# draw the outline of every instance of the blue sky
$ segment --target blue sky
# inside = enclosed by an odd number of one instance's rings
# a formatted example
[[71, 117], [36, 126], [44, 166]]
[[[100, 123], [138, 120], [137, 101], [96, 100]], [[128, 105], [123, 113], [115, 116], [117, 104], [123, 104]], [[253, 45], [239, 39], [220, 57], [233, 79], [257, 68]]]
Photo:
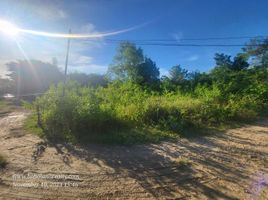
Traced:
[[[93, 0], [83, 1], [31, 0], [1, 0], [0, 5], [0, 18], [10, 21], [20, 27], [35, 30], [66, 33], [70, 27], [74, 33], [94, 33], [118, 30], [146, 23], [146, 25], [130, 32], [108, 37], [108, 39], [173, 39], [180, 43], [183, 38], [196, 38], [242, 36], [268, 35], [268, 0], [249, 1], [245, 0], [223, 0], [219, 1], [213, 0], [142, 0]], [[144, 49], [144, 53], [155, 61], [160, 69], [162, 74], [166, 74], [170, 67], [179, 64], [189, 70], [209, 71], [214, 65], [213, 56], [217, 52], [233, 55], [240, 51], [240, 47], [173, 47], [151, 46], [140, 46]], [[16, 39], [0, 36], [0, 74], [4, 69], [4, 64], [9, 61], [23, 58], [38, 59], [50, 62], [53, 57], [57, 58], [60, 68], [64, 64], [66, 44], [66, 39], [57, 39], [21, 34]], [[111, 62], [116, 50], [117, 44], [106, 43], [104, 37], [88, 43], [82, 40], [71, 41], [70, 67], [70, 71], [81, 71], [89, 73], [104, 73]], [[238, 40], [187, 41], [183, 43], [214, 44], [244, 44], [248, 39]]]

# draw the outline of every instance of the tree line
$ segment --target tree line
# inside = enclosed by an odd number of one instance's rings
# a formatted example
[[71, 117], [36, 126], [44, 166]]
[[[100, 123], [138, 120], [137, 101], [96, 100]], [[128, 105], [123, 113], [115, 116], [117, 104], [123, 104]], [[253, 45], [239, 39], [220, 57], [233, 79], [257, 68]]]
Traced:
[[[113, 61], [105, 75], [93, 74], [88, 74], [77, 72], [68, 74], [68, 79], [76, 81], [83, 86], [105, 86], [114, 81], [125, 82], [130, 81], [141, 86], [141, 87], [157, 91], [174, 91], [179, 90], [185, 92], [193, 91], [197, 85], [203, 85], [210, 86], [214, 83], [225, 87], [228, 81], [237, 84], [232, 90], [238, 89], [239, 85], [244, 87], [245, 76], [251, 77], [254, 72], [267, 69], [268, 57], [267, 53], [268, 45], [268, 38], [265, 39], [253, 39], [243, 48], [241, 53], [239, 53], [233, 58], [229, 55], [221, 53], [216, 53], [214, 58], [215, 62], [215, 66], [211, 71], [202, 73], [197, 71], [191, 72], [177, 64], [169, 69], [169, 75], [160, 77], [160, 72], [155, 62], [150, 58], [144, 55], [143, 50], [132, 43], [126, 41], [120, 44], [114, 57]], [[41, 61], [35, 60], [28, 61], [24, 60], [17, 60], [19, 61], [7, 63], [9, 73], [9, 79], [0, 79], [1, 84], [0, 89], [1, 94], [7, 93], [20, 94], [40, 93], [47, 90], [50, 84], [56, 84], [63, 80], [63, 73], [55, 64], [47, 63]]]
[[[170, 68], [169, 75], [160, 77], [159, 69], [153, 60], [143, 54], [143, 50], [132, 43], [126, 41], [120, 44], [113, 61], [109, 67], [106, 75], [86, 75], [82, 73], [69, 74], [68, 78], [76, 82], [69, 81], [65, 87], [62, 83], [52, 85], [46, 93], [38, 98], [31, 104], [33, 108], [37, 107], [41, 114], [39, 121], [44, 131], [45, 136], [51, 139], [57, 139], [78, 142], [94, 141], [101, 142], [132, 143], [151, 141], [156, 142], [166, 138], [171, 138], [179, 134], [185, 134], [190, 128], [206, 128], [233, 121], [251, 120], [268, 113], [268, 72], [267, 67], [268, 39], [263, 40], [255, 39], [250, 42], [242, 51], [233, 57], [220, 53], [215, 53], [215, 67], [208, 72], [190, 72], [179, 65], [174, 66]], [[63, 88], [65, 88], [65, 97], [61, 96]], [[50, 78], [56, 77], [54, 71]], [[48, 65], [55, 70], [55, 66]], [[63, 75], [59, 72], [59, 76]]]

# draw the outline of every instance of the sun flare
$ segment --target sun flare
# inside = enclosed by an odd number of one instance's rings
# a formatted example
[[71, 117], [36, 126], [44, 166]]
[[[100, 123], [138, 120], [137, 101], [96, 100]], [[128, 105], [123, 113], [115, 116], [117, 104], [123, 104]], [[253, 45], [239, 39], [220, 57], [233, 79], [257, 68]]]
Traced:
[[116, 35], [124, 33], [135, 30], [144, 26], [149, 22], [145, 23], [135, 26], [133, 26], [129, 28], [119, 30], [110, 32], [101, 32], [86, 34], [72, 34], [58, 33], [54, 33], [41, 31], [25, 29], [18, 27], [15, 25], [5, 20], [1, 20], [0, 18], [0, 32], [1, 32], [9, 36], [15, 36], [20, 33], [25, 33], [33, 35], [48, 37], [61, 38], [71, 38], [75, 39], [75, 38], [79, 39], [84, 38], [100, 38], [109, 36]]
[[4, 20], [0, 20], [0, 32], [1, 32], [9, 36], [16, 36], [18, 34], [19, 30], [19, 28], [14, 25], [13, 24], [9, 22]]

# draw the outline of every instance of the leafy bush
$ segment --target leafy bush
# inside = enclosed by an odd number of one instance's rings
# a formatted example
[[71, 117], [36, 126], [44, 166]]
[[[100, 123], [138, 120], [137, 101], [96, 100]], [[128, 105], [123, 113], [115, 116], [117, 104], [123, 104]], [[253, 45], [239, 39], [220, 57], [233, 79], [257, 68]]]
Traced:
[[[105, 87], [92, 88], [90, 87], [82, 87], [74, 82], [69, 82], [65, 89], [65, 96], [62, 95], [63, 85], [51, 86], [47, 93], [35, 101], [33, 105], [39, 107], [41, 115], [41, 123], [47, 137], [54, 140], [81, 141], [116, 141], [120, 143], [131, 143], [143, 140], [146, 141], [157, 141], [161, 138], [166, 138], [167, 134], [154, 134], [146, 129], [158, 130], [163, 132], [182, 133], [190, 127], [201, 127], [214, 126], [232, 120], [247, 120], [255, 118], [262, 109], [267, 108], [265, 102], [265, 97], [267, 90], [266, 86], [259, 84], [257, 89], [250, 86], [242, 88], [244, 92], [236, 94], [225, 94], [223, 89], [216, 83], [210, 86], [198, 85], [193, 92], [189, 93], [173, 92], [166, 92], [163, 94], [149, 90], [146, 90], [140, 86], [131, 82], [115, 82]], [[143, 130], [143, 135], [139, 130]], [[147, 136], [144, 134], [151, 134]]]
[[43, 96], [35, 101], [35, 106], [39, 106], [41, 114], [41, 123], [48, 137], [54, 140], [70, 140], [72, 141], [79, 140], [83, 137], [87, 137], [87, 134], [101, 134], [104, 132], [109, 131], [111, 128], [116, 129], [123, 127], [123, 123], [118, 120], [107, 108], [101, 106], [101, 102], [100, 98], [96, 95], [96, 91], [92, 88], [83, 88], [74, 83], [67, 84], [66, 90], [64, 97], [62, 95], [62, 89], [63, 85], [60, 85], [57, 87], [52, 86], [48, 92]]
[[228, 113], [230, 118], [234, 120], [250, 120], [256, 118], [257, 114], [258, 116], [258, 111], [260, 111], [261, 105], [257, 98], [249, 95], [245, 96], [239, 97], [232, 96], [234, 97], [230, 98], [226, 107], [226, 108], [229, 112]]

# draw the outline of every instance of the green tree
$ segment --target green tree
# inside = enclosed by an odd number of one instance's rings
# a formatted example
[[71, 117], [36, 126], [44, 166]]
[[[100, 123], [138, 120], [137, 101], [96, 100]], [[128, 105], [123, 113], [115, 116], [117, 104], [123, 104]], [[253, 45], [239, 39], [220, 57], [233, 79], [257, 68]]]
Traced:
[[170, 79], [173, 83], [177, 85], [182, 84], [185, 82], [188, 77], [188, 70], [184, 69], [179, 65], [175, 65], [177, 66], [173, 66], [169, 71]]
[[235, 57], [234, 58], [234, 59], [231, 66], [230, 67], [231, 70], [239, 71], [245, 69], [249, 67], [249, 63], [247, 61], [247, 57], [246, 57], [242, 54], [240, 54]]
[[108, 71], [108, 75], [112, 80], [131, 81], [138, 84], [143, 85], [147, 85], [151, 86], [152, 84], [156, 84], [159, 80], [159, 70], [154, 62], [148, 57], [144, 56], [143, 52], [141, 48], [137, 48], [135, 44], [128, 42], [121, 43], [115, 56], [113, 63], [109, 67]]
[[144, 57], [142, 49], [135, 46], [135, 44], [128, 42], [122, 42], [119, 47], [111, 65], [109, 66], [108, 73], [111, 78], [114, 79], [125, 81], [126, 80], [133, 80], [137, 79], [137, 73], [139, 65], [144, 62]]
[[149, 58], [145, 57], [145, 58], [144, 62], [139, 65], [138, 64], [137, 71], [137, 79], [135, 82], [139, 83], [141, 85], [153, 86], [157, 86], [159, 82], [159, 76], [160, 74], [159, 70], [154, 62]]
[[57, 66], [51, 64], [36, 60], [29, 60], [31, 61], [23, 60], [19, 60], [15, 62], [11, 62], [7, 63], [8, 70], [10, 71], [9, 77], [13, 82], [14, 88], [15, 86], [14, 91], [17, 91], [20, 95], [24, 94], [33, 93], [38, 93], [46, 91], [52, 83], [57, 83], [62, 80], [63, 80], [63, 75], [60, 71]]
[[228, 67], [228, 68], [232, 65], [231, 56], [221, 53], [222, 54], [216, 53], [214, 59], [216, 63], [216, 66], [221, 66]]
[[14, 89], [13, 91], [14, 87], [13, 84], [14, 84], [12, 80], [3, 78], [0, 78], [0, 96], [1, 96], [7, 93], [14, 93]]
[[95, 87], [99, 86], [103, 86], [103, 87], [107, 86], [108, 82], [108, 81], [105, 75], [103, 75], [91, 73], [92, 74], [88, 74], [88, 85]]
[[107, 86], [108, 83], [104, 75], [97, 74], [91, 73], [93, 74], [88, 74], [77, 72], [73, 72], [75, 73], [70, 73], [68, 76], [70, 80], [73, 80], [77, 82], [82, 86], [91, 86], [95, 87], [100, 86]]
[[88, 85], [88, 75], [84, 73], [77, 72], [73, 72], [73, 73], [68, 74], [68, 79], [78, 82], [80, 85], [84, 86]]
[[200, 85], [205, 86], [211, 86], [212, 84], [212, 79], [210, 75], [210, 74], [204, 72], [202, 73], [196, 71], [194, 72], [189, 73], [189, 78], [192, 91], [194, 90], [196, 86]]
[[268, 67], [268, 38], [263, 39], [257, 38], [256, 39], [252, 39], [243, 49], [243, 50], [246, 55], [247, 56], [252, 58], [254, 66], [255, 65], [260, 65], [266, 68]]

